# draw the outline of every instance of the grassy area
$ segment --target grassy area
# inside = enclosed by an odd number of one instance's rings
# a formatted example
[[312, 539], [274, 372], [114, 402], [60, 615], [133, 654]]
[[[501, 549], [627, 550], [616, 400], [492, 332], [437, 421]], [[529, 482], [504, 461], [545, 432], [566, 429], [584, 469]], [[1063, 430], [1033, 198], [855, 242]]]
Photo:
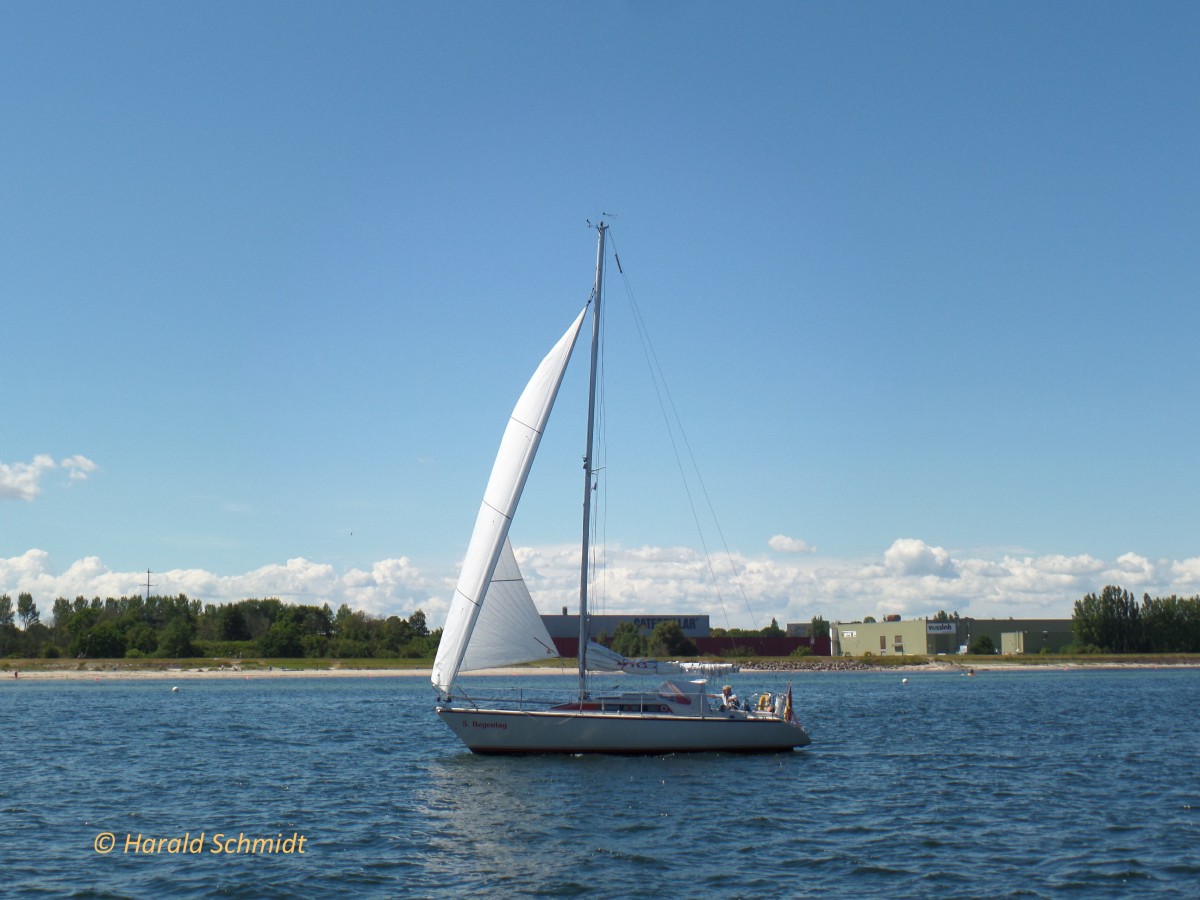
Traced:
[[189, 658], [167, 659], [149, 658], [127, 659], [15, 659], [11, 658], [0, 661], [0, 671], [85, 671], [101, 669], [105, 670], [154, 672], [178, 669], [213, 669], [237, 667], [244, 671], [257, 671], [272, 668], [314, 670], [345, 669], [386, 669], [405, 670], [429, 668], [433, 660], [411, 659], [359, 659], [299, 658], [269, 659]]

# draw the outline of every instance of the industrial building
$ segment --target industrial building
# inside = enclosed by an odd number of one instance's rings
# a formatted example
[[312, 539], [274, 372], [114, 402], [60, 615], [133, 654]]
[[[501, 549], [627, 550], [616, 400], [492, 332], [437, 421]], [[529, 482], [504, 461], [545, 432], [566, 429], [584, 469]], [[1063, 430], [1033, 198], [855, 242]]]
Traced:
[[831, 623], [831, 656], [942, 655], [965, 653], [973, 642], [985, 636], [990, 639], [997, 652], [1008, 655], [1060, 651], [1074, 640], [1071, 619], [990, 619], [956, 618], [941, 620], [918, 618], [904, 620], [897, 616], [889, 616], [879, 622]]
[[[701, 656], [741, 655], [783, 657], [806, 645], [815, 656], [877, 656], [904, 655], [927, 656], [961, 654], [980, 637], [987, 636], [998, 653], [1013, 655], [1058, 652], [1074, 642], [1071, 619], [991, 619], [953, 618], [946, 620], [889, 616], [878, 622], [832, 622], [829, 637], [812, 638], [808, 623], [786, 625], [786, 637], [741, 636], [712, 637], [709, 615], [688, 613], [660, 615], [594, 615], [589, 620], [592, 639], [610, 639], [620, 623], [631, 622], [642, 635], [649, 635], [661, 621], [677, 621], [684, 635], [695, 644]], [[564, 611], [561, 615], [541, 615], [559, 654], [567, 658], [578, 655], [579, 618]]]
[[[813, 639], [806, 635], [793, 634], [793, 626], [788, 626], [788, 637], [745, 636], [731, 637], [712, 637], [710, 627], [710, 617], [705, 614], [669, 614], [665, 615], [589, 615], [591, 639], [611, 638], [620, 623], [633, 622], [641, 635], [649, 635], [661, 621], [677, 621], [684, 635], [696, 645], [698, 653], [703, 656], [731, 655], [788, 656], [800, 646], [809, 646], [814, 655], [829, 655], [828, 639]], [[578, 654], [579, 620], [578, 615], [568, 614], [565, 609], [561, 615], [542, 615], [541, 618], [560, 656], [574, 657]]]

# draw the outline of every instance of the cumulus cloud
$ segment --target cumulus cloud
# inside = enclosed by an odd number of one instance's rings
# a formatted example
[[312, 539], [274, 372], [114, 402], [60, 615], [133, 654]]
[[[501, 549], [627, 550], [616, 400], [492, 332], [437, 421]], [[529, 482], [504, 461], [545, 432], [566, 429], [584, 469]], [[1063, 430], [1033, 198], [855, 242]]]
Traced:
[[[443, 621], [452, 590], [437, 582], [432, 583], [405, 558], [377, 562], [370, 571], [354, 569], [340, 573], [328, 564], [297, 558], [234, 575], [220, 575], [199, 569], [177, 569], [152, 573], [153, 593], [164, 595], [184, 594], [203, 603], [226, 604], [249, 598], [278, 598], [290, 603], [322, 605], [327, 602], [334, 610], [344, 602], [354, 609], [381, 616], [398, 615], [406, 617], [420, 607], [433, 625]], [[48, 552], [35, 548], [13, 558], [0, 558], [0, 593], [30, 592], [40, 607], [48, 611], [57, 597], [119, 597], [145, 593], [146, 572], [115, 572], [98, 557], [86, 557], [70, 564], [66, 569], [57, 572]]]
[[[608, 545], [590, 590], [590, 608], [597, 613], [701, 613], [717, 627], [761, 627], [774, 618], [783, 623], [809, 621], [815, 615], [842, 622], [897, 612], [906, 616], [931, 615], [941, 609], [975, 617], [1070, 618], [1074, 601], [1111, 583], [1137, 594], [1194, 596], [1200, 592], [1200, 557], [1169, 561], [1128, 553], [1107, 561], [1086, 554], [988, 557], [955, 554], [917, 539], [903, 538], [875, 556], [857, 559], [736, 554], [711, 560], [692, 548]], [[166, 595], [183, 594], [206, 603], [228, 603], [252, 597], [278, 597], [286, 602], [349, 607], [380, 616], [407, 616], [420, 607], [433, 628], [444, 622], [457, 576], [457, 566], [421, 567], [405, 556], [344, 570], [323, 562], [295, 558], [229, 576], [198, 569], [179, 569], [153, 573], [154, 592]], [[0, 561], [0, 593], [30, 592], [44, 611], [59, 597], [129, 596], [145, 591], [146, 572], [116, 572], [95, 556], [78, 559], [59, 572], [46, 551], [35, 549]], [[579, 549], [572, 546], [518, 547], [514, 550], [537, 606], [545, 614], [578, 608]]]
[[62, 460], [59, 465], [68, 471], [70, 481], [80, 481], [84, 480], [97, 469], [97, 464], [91, 460], [81, 455], [75, 455]]
[[65, 469], [71, 482], [85, 480], [98, 467], [93, 461], [81, 455], [71, 456], [57, 463], [51, 455], [37, 454], [31, 462], [7, 463], [0, 462], [0, 499], [32, 501], [40, 494], [42, 480], [46, 474], [60, 468]]
[[930, 575], [945, 578], [956, 578], [958, 574], [957, 569], [948, 552], [940, 547], [932, 547], [919, 540], [902, 538], [896, 540], [884, 555], [884, 564], [888, 571], [904, 575]]
[[55, 468], [55, 461], [49, 455], [38, 455], [30, 463], [0, 463], [0, 497], [7, 499], [15, 499], [31, 501], [41, 492], [40, 482], [45, 473]]
[[774, 536], [769, 539], [768, 544], [771, 550], [782, 553], [810, 553], [815, 552], [815, 548], [811, 546], [804, 540], [779, 534]]

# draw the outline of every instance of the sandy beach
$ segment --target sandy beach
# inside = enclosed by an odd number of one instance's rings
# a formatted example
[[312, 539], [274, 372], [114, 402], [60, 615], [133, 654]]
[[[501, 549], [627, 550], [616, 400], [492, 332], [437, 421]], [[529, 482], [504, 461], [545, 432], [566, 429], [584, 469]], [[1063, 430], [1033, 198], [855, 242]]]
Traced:
[[[65, 667], [21, 669], [15, 666], [9, 671], [0, 673], [0, 685], [14, 681], [103, 681], [136, 680], [241, 679], [372, 677], [431, 678], [431, 668], [355, 668], [351, 667], [309, 668], [271, 666], [263, 667], [198, 666], [143, 669], [98, 664], [81, 668], [75, 666]], [[471, 674], [496, 676], [573, 674], [574, 670], [539, 667], [514, 667], [485, 670]]]
[[[59, 665], [39, 665], [25, 670], [16, 664], [0, 670], [0, 685], [24, 682], [72, 682], [134, 680], [245, 679], [326, 678], [431, 678], [431, 668], [381, 668], [345, 666], [305, 667], [206, 665], [155, 667], [137, 667], [101, 662], [72, 662]], [[772, 674], [813, 675], [850, 671], [902, 672], [908, 674], [957, 672], [963, 674], [1118, 669], [1200, 668], [1200, 662], [1155, 662], [1074, 661], [1046, 663], [1012, 662], [961, 663], [941, 661], [891, 666], [870, 665], [857, 660], [813, 660], [804, 665], [759, 663], [743, 667], [741, 677]], [[577, 673], [573, 662], [563, 666], [518, 666], [488, 669], [470, 673], [470, 677], [489, 676], [572, 676]]]

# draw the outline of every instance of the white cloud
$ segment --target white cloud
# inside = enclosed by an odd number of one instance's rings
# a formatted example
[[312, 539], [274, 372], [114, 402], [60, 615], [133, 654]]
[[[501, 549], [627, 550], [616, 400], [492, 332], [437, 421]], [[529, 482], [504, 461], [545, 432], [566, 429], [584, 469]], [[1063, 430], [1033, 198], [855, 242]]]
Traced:
[[811, 546], [804, 540], [779, 534], [774, 536], [769, 539], [768, 544], [771, 550], [782, 553], [810, 553], [815, 552], [815, 548]]
[[81, 455], [75, 455], [65, 459], [60, 462], [60, 466], [68, 471], [70, 480], [75, 481], [85, 480], [93, 472], [97, 470], [97, 464], [91, 460]]
[[45, 473], [55, 468], [55, 461], [49, 455], [37, 455], [31, 463], [0, 463], [0, 498], [32, 501], [41, 491], [40, 482]]
[[940, 547], [932, 547], [919, 540], [902, 538], [896, 540], [884, 555], [884, 565], [888, 571], [904, 575], [932, 575], [945, 578], [957, 578], [958, 574], [956, 567], [948, 552]]
[[1165, 564], [1170, 574], [1171, 583], [1176, 586], [1176, 593], [1192, 595], [1200, 591], [1200, 557], [1193, 557], [1185, 560]]
[[[812, 554], [781, 560], [769, 555], [708, 559], [691, 548], [608, 546], [600, 573], [590, 589], [590, 609], [600, 613], [707, 613], [714, 626], [761, 627], [775, 617], [780, 623], [809, 621], [814, 615], [844, 621], [895, 613], [911, 616], [931, 615], [941, 609], [975, 617], [1070, 618], [1075, 600], [1113, 583], [1140, 594], [1193, 596], [1200, 593], [1200, 557], [1176, 561], [1154, 560], [1130, 552], [1108, 562], [1088, 555], [1003, 556], [999, 559], [958, 555], [916, 539], [898, 539], [878, 556], [862, 559], [823, 558]], [[421, 607], [433, 628], [443, 623], [457, 576], [457, 567], [427, 571], [406, 557], [381, 560], [367, 567], [340, 570], [329, 564], [296, 558], [241, 574], [221, 575], [194, 568], [151, 573], [155, 593], [183, 594], [206, 603], [226, 603], [252, 597], [277, 597], [290, 603], [342, 605], [380, 616], [407, 616]], [[137, 595], [145, 590], [146, 572], [114, 572], [97, 557], [84, 557], [57, 573], [47, 552], [33, 548], [17, 557], [0, 558], [0, 593], [30, 592], [46, 614], [56, 597]], [[516, 555], [540, 611], [547, 613], [578, 609], [579, 548], [566, 546], [516, 547]]]
[[[370, 572], [354, 569], [340, 574], [332, 566], [296, 557], [283, 564], [268, 565], [240, 575], [224, 576], [198, 569], [180, 569], [151, 573], [152, 593], [167, 595], [185, 594], [204, 603], [224, 604], [248, 598], [275, 597], [291, 603], [320, 605], [327, 602], [334, 610], [343, 603], [376, 615], [407, 615], [422, 607], [431, 623], [439, 623], [444, 619], [450, 593], [441, 583], [432, 585], [406, 558], [377, 562]], [[56, 597], [118, 597], [145, 593], [146, 572], [114, 572], [96, 556], [77, 560], [61, 573], [55, 571], [48, 552], [35, 548], [19, 556], [0, 560], [0, 593], [31, 592], [46, 619]]]
[[1116, 559], [1106, 570], [1106, 582], [1113, 583], [1120, 583], [1125, 586], [1155, 581], [1158, 577], [1157, 566], [1145, 557], [1132, 553], [1126, 553]]
[[30, 463], [0, 463], [0, 499], [10, 499], [32, 501], [40, 494], [42, 478], [49, 472], [61, 467], [66, 470], [70, 481], [84, 480], [97, 469], [97, 465], [89, 459], [80, 455], [71, 456], [57, 463], [50, 455], [38, 454]]

